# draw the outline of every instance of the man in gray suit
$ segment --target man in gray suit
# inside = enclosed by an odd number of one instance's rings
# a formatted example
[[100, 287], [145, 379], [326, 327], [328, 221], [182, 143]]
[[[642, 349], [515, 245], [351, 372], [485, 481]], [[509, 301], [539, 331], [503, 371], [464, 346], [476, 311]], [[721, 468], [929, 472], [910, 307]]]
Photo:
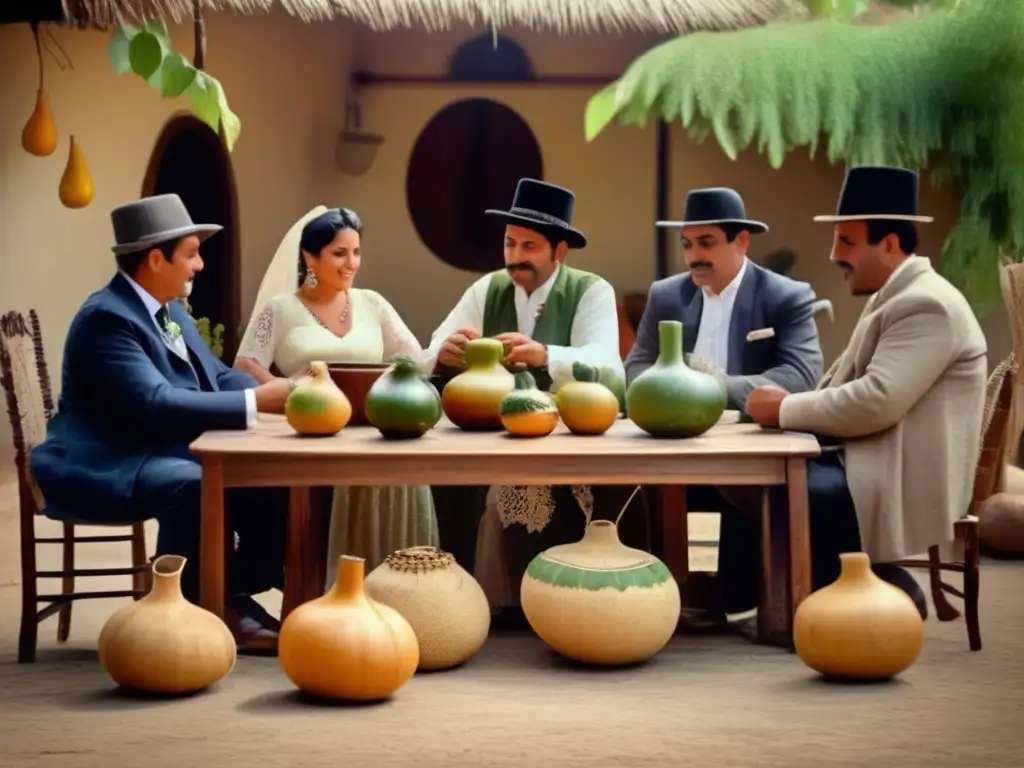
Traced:
[[[748, 219], [741, 196], [730, 188], [692, 190], [687, 196], [683, 221], [658, 221], [657, 226], [679, 228], [688, 272], [653, 282], [634, 344], [624, 363], [629, 383], [655, 363], [659, 352], [658, 324], [663, 319], [683, 322], [683, 353], [702, 360], [702, 368], [723, 372], [729, 408], [744, 411], [749, 392], [762, 385], [775, 385], [792, 392], [813, 390], [823, 373], [823, 361], [814, 314], [819, 304], [811, 286], [765, 269], [747, 259], [750, 236], [769, 231], [764, 223]], [[722, 510], [718, 575], [722, 586], [721, 605], [712, 608], [711, 624], [724, 624], [726, 613], [742, 613], [756, 607], [760, 574], [759, 524], [732, 509], [713, 487], [688, 487], [687, 507], [696, 510]], [[700, 595], [699, 578], [689, 585], [685, 593]], [[683, 612], [701, 622], [696, 605]]]

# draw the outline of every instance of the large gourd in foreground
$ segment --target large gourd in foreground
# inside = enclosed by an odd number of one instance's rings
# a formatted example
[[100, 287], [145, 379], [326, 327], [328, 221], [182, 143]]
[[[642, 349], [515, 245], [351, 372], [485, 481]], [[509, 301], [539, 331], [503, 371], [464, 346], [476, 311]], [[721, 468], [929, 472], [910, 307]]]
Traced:
[[415, 633], [409, 623], [393, 608], [368, 598], [364, 590], [365, 562], [361, 557], [343, 556], [339, 560], [337, 578], [331, 590], [321, 597], [302, 604], [288, 615], [281, 628], [279, 639], [279, 661], [287, 677], [301, 690], [320, 698], [356, 701], [373, 701], [387, 698], [412, 678], [419, 664], [419, 649]]
[[659, 321], [659, 355], [657, 361], [630, 384], [626, 393], [627, 416], [639, 427], [654, 437], [675, 438], [686, 438], [699, 436], [713, 427], [721, 417], [727, 405], [726, 394], [718, 380], [712, 375], [694, 370], [683, 361], [683, 326], [679, 321]]
[[513, 390], [515, 385], [514, 375], [504, 368], [502, 364], [504, 349], [502, 342], [491, 338], [482, 338], [469, 341], [465, 351], [466, 370], [454, 377], [443, 389], [442, 400], [444, 412], [455, 425], [466, 430], [495, 430], [502, 429], [500, 406], [506, 394]]
[[794, 620], [794, 642], [796, 652], [807, 666], [827, 677], [858, 679], [884, 679], [896, 676], [913, 664], [921, 651], [924, 635], [924, 622], [915, 604], [905, 591], [884, 581], [873, 573], [869, 556], [861, 551], [840, 554], [841, 572], [837, 581], [809, 595], [797, 609]]
[[310, 373], [299, 380], [285, 402], [285, 415], [287, 423], [300, 435], [319, 436], [330, 436], [338, 433], [348, 424], [352, 414], [351, 405], [346, 396], [334, 382], [330, 375], [326, 364], [321, 361], [313, 361], [310, 366]]
[[150, 592], [139, 601], [126, 604], [107, 620], [101, 631], [98, 643], [100, 662], [116, 684], [136, 691], [159, 694], [181, 694], [199, 691], [219, 681], [230, 673], [236, 661], [236, 642], [227, 626], [214, 614], [186, 600], [182, 594], [180, 580], [186, 559], [177, 555], [165, 555], [155, 559], [152, 566], [153, 586]]
[[522, 608], [530, 625], [540, 638], [555, 651], [571, 659], [597, 665], [619, 665], [639, 662], [657, 654], [670, 640], [678, 624], [681, 607], [680, 590], [667, 566], [652, 554], [623, 545], [618, 537], [617, 523], [606, 520], [589, 521], [581, 542], [549, 548], [531, 561], [521, 583], [520, 596]]
[[430, 546], [420, 546], [394, 552], [366, 578], [366, 592], [370, 599], [394, 608], [410, 623], [416, 635], [420, 652], [419, 670], [437, 670], [451, 668], [466, 662], [481, 648], [487, 637], [490, 625], [490, 609], [488, 601], [479, 583], [455, 561], [453, 555]]

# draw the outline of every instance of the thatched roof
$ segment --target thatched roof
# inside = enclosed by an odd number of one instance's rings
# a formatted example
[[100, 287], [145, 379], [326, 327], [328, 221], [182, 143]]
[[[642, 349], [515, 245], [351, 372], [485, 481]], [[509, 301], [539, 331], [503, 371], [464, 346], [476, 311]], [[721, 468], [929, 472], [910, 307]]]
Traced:
[[684, 34], [692, 31], [733, 29], [760, 25], [791, 14], [796, 5], [795, 0], [63, 0], [67, 17], [73, 26], [108, 28], [121, 23], [135, 24], [160, 18], [168, 22], [181, 22], [192, 18], [194, 5], [199, 4], [204, 12], [227, 11], [248, 14], [268, 12], [275, 4], [306, 22], [326, 21], [335, 18], [348, 18], [376, 30], [418, 26], [433, 31], [446, 28], [457, 22], [506, 28], [516, 26], [566, 33], [585, 33], [632, 30], [665, 34]]

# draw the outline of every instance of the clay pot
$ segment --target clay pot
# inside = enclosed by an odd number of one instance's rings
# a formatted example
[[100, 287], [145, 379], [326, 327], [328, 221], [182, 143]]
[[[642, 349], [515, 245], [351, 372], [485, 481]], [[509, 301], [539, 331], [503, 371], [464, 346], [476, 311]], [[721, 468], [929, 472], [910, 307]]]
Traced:
[[455, 425], [465, 430], [494, 430], [503, 428], [500, 413], [500, 406], [503, 399], [515, 386], [514, 376], [502, 366], [504, 347], [500, 341], [488, 337], [469, 341], [465, 353], [467, 369], [453, 378], [443, 389], [442, 402], [444, 412]]
[[329, 436], [337, 434], [349, 423], [352, 412], [351, 404], [347, 397], [334, 383], [324, 362], [316, 361], [311, 363], [309, 374], [299, 380], [285, 402], [285, 415], [287, 423], [300, 435], [315, 436]]
[[366, 593], [371, 599], [394, 608], [409, 622], [415, 632], [420, 651], [419, 670], [437, 670], [450, 668], [465, 663], [482, 647], [488, 635], [490, 624], [490, 610], [488, 601], [479, 583], [455, 561], [453, 556], [434, 547], [423, 546], [400, 550], [388, 556], [366, 579]]
[[415, 633], [407, 621], [393, 608], [368, 598], [364, 591], [365, 560], [357, 557], [341, 556], [336, 580], [331, 590], [322, 597], [304, 603], [290, 613], [281, 627], [278, 646], [280, 663], [287, 677], [301, 690], [322, 698], [358, 701], [373, 701], [388, 698], [412, 677], [419, 662], [419, 651]]
[[425, 379], [412, 359], [404, 355], [395, 359], [391, 367], [376, 379], [365, 397], [365, 411], [368, 422], [378, 429], [385, 438], [409, 438], [420, 437], [435, 426], [442, 415], [441, 398], [436, 388]]
[[141, 600], [124, 605], [107, 620], [100, 633], [98, 644], [100, 662], [115, 683], [126, 688], [148, 693], [179, 694], [199, 691], [219, 681], [230, 673], [236, 660], [236, 642], [227, 626], [214, 614], [186, 600], [181, 591], [180, 578], [186, 559], [177, 555], [165, 555], [155, 559], [152, 565], [153, 583], [151, 591]]
[[727, 401], [725, 393], [717, 380], [712, 375], [694, 370], [685, 364], [683, 357], [683, 327], [679, 321], [659, 321], [659, 356], [655, 364], [635, 379], [629, 386], [626, 393], [627, 416], [639, 427], [654, 437], [675, 438], [686, 438], [699, 436], [715, 425], [726, 408]]
[[827, 677], [859, 679], [886, 679], [896, 676], [915, 663], [923, 644], [924, 623], [913, 601], [906, 592], [882, 580], [873, 573], [868, 555], [856, 552], [840, 554], [841, 574], [835, 582], [813, 593], [800, 604], [794, 619], [794, 640], [797, 653], [807, 666]]
[[365, 404], [366, 398], [373, 385], [388, 368], [388, 364], [358, 363], [331, 363], [328, 367], [331, 378], [341, 391], [345, 394], [351, 405], [352, 413], [349, 424], [355, 426], [364, 426], [369, 425]]
[[1004, 557], [1017, 557], [1024, 556], [1024, 496], [1006, 493], [1000, 493], [991, 497], [985, 502], [979, 515], [979, 535], [983, 551], [987, 554]]
[[522, 608], [531, 627], [544, 642], [561, 655], [581, 662], [599, 665], [619, 665], [639, 662], [657, 654], [670, 640], [679, 620], [681, 604], [678, 585], [666, 565], [651, 554], [621, 544], [615, 523], [605, 520], [590, 521], [581, 542], [549, 548], [531, 561], [522, 580], [520, 594]]

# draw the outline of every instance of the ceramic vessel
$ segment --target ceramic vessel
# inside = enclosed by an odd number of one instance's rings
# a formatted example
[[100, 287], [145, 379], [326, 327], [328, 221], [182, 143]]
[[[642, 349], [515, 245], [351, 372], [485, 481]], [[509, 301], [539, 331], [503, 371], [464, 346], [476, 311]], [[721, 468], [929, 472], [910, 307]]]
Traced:
[[365, 404], [366, 398], [373, 385], [388, 368], [388, 364], [358, 363], [329, 363], [328, 368], [331, 378], [338, 388], [343, 392], [350, 403], [352, 410], [352, 414], [348, 424], [354, 426], [362, 426], [369, 425], [366, 413]]
[[434, 547], [423, 546], [404, 549], [391, 554], [366, 578], [366, 593], [371, 599], [394, 608], [409, 622], [415, 632], [420, 651], [419, 670], [441, 670], [461, 665], [472, 657], [484, 644], [490, 628], [490, 610], [488, 601], [479, 583], [455, 561], [453, 556]]
[[365, 398], [365, 411], [368, 422], [379, 430], [385, 438], [411, 438], [420, 437], [435, 426], [442, 415], [441, 398], [436, 388], [423, 377], [414, 361], [410, 357], [402, 356], [394, 360], [392, 366], [374, 382]]
[[679, 586], [665, 564], [649, 553], [622, 545], [614, 522], [604, 520], [590, 521], [581, 542], [553, 547], [538, 555], [529, 565], [522, 581], [520, 593], [521, 605], [528, 621], [539, 637], [555, 651], [571, 659], [597, 665], [618, 665], [639, 662], [657, 654], [670, 640], [679, 620], [681, 606]]
[[502, 366], [504, 347], [500, 341], [488, 337], [469, 341], [465, 350], [466, 370], [454, 377], [443, 389], [442, 402], [444, 412], [455, 425], [466, 430], [493, 430], [503, 428], [500, 415], [500, 405], [506, 394], [514, 389], [515, 383], [513, 375]]
[[361, 557], [342, 556], [339, 560], [338, 576], [331, 590], [321, 597], [303, 604], [289, 614], [282, 625], [279, 637], [279, 661], [286, 675], [299, 689], [321, 698], [358, 701], [373, 701], [388, 698], [412, 677], [419, 663], [419, 651], [415, 633], [409, 623], [393, 608], [368, 598], [364, 590], [365, 562]]
[[317, 436], [330, 436], [338, 433], [349, 423], [352, 413], [351, 404], [346, 396], [334, 383], [324, 362], [316, 361], [310, 364], [310, 373], [299, 380], [285, 402], [285, 417], [289, 425], [300, 435]]
[[683, 360], [683, 327], [679, 321], [659, 321], [659, 356], [655, 364], [635, 379], [629, 386], [626, 393], [627, 416], [639, 427], [654, 437], [675, 438], [686, 438], [699, 436], [715, 425], [725, 410], [727, 401], [725, 393], [714, 376], [691, 369]]
[[180, 580], [186, 559], [176, 555], [165, 555], [155, 559], [152, 566], [153, 584], [151, 591], [140, 600], [124, 605], [107, 620], [100, 633], [98, 644], [100, 662], [115, 684], [138, 691], [161, 694], [181, 694], [199, 691], [226, 677], [232, 671], [236, 658], [236, 642], [227, 626], [214, 614], [186, 600], [182, 594]]
[[898, 675], [914, 663], [923, 645], [924, 623], [912, 599], [902, 590], [879, 578], [873, 573], [868, 555], [857, 552], [840, 554], [841, 574], [835, 582], [813, 593], [800, 604], [794, 619], [794, 642], [797, 653], [807, 666], [825, 676], [835, 678], [884, 679]]

